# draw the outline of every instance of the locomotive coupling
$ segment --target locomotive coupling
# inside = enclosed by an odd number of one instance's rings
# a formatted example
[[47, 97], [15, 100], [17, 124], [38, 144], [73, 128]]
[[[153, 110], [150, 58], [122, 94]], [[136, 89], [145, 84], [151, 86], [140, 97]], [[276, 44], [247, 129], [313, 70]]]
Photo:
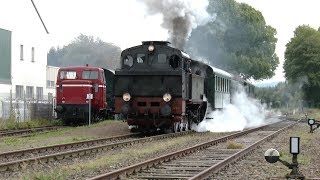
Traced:
[[130, 109], [129, 104], [126, 104], [121, 107], [121, 111], [123, 115], [127, 115], [129, 112], [129, 107]]
[[161, 106], [160, 112], [162, 116], [170, 116], [172, 112], [171, 107], [170, 108], [169, 104], [165, 104], [162, 108]]

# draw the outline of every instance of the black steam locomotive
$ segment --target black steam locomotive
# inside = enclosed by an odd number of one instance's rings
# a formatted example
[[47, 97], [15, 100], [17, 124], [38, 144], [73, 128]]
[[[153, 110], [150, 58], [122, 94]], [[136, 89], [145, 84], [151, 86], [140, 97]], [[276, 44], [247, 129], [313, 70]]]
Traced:
[[115, 71], [114, 91], [115, 99], [115, 113], [119, 114], [127, 118], [128, 125], [140, 131], [160, 130], [177, 132], [180, 131], [190, 130], [192, 123], [199, 123], [204, 119], [208, 103], [209, 103], [212, 109], [221, 109], [231, 102], [232, 92], [236, 88], [235, 84], [240, 82], [246, 86], [247, 92], [253, 94], [253, 86], [245, 81], [238, 79], [237, 80], [230, 74], [226, 72], [190, 58], [187, 54], [180, 50], [169, 46], [169, 42], [163, 41], [144, 41], [141, 45], [125, 49], [121, 54], [121, 68]]

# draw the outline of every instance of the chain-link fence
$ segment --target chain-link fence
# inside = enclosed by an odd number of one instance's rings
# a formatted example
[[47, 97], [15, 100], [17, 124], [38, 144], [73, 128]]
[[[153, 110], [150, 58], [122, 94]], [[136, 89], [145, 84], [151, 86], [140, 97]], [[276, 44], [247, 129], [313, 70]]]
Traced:
[[0, 101], [0, 118], [5, 119], [15, 119], [19, 122], [22, 122], [27, 120], [36, 119], [51, 119], [55, 118], [55, 114], [54, 109], [55, 99], [51, 97], [48, 98], [48, 100], [44, 100], [22, 99], [15, 99], [11, 96], [8, 98], [1, 98]]

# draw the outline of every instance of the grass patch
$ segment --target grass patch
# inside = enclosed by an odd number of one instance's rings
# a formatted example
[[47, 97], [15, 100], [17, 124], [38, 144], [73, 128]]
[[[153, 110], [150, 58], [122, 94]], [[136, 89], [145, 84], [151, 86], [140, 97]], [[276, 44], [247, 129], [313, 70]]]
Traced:
[[66, 176], [64, 172], [58, 171], [53, 171], [55, 172], [50, 174], [44, 173], [38, 174], [33, 176], [32, 178], [28, 177], [23, 177], [24, 180], [65, 180], [66, 178]]
[[122, 123], [122, 121], [107, 120], [91, 125], [92, 126], [87, 126], [69, 127], [52, 131], [35, 133], [31, 136], [25, 137], [6, 137], [2, 139], [4, 140], [0, 142], [0, 147], [8, 146], [8, 145], [16, 147], [17, 146], [25, 144], [29, 144], [35, 142], [44, 141], [47, 139], [55, 137], [61, 137], [61, 136], [66, 134], [70, 134], [71, 137], [70, 137], [58, 142], [45, 144], [48, 145], [54, 145], [59, 144], [68, 143], [85, 140], [93, 138], [90, 136], [82, 136], [72, 137], [72, 132], [86, 130], [84, 129], [89, 129], [95, 127], [103, 126], [116, 123]]
[[235, 142], [228, 142], [226, 146], [227, 149], [242, 149], [243, 147], [243, 145]]
[[[303, 113], [302, 111], [294, 110], [296, 111], [292, 110], [283, 110], [283, 113], [288, 113], [289, 115], [289, 117], [296, 118], [298, 119], [303, 118], [304, 120], [306, 112], [308, 116], [308, 118], [314, 118], [316, 120], [320, 121], [320, 109], [310, 108], [308, 109], [304, 109]], [[293, 113], [294, 111], [294, 115]]]
[[309, 133], [309, 129], [306, 124], [305, 127], [296, 127], [300, 129], [296, 130], [292, 129], [287, 140], [287, 148], [283, 149], [280, 152], [280, 156], [281, 160], [288, 161], [286, 162], [292, 163], [292, 154], [290, 154], [289, 149], [289, 137], [300, 137], [300, 153], [298, 156], [298, 160], [299, 164], [304, 165], [309, 165], [311, 164], [312, 156], [314, 155], [309, 153], [311, 152], [308, 152], [308, 147], [312, 146], [312, 144], [315, 140], [314, 135], [315, 134]]
[[35, 120], [31, 120], [22, 122], [18, 122], [14, 119], [8, 119], [6, 120], [1, 120], [0, 125], [0, 130], [13, 130], [30, 128], [48, 126], [58, 126], [64, 124], [59, 120], [47, 120], [43, 119]]

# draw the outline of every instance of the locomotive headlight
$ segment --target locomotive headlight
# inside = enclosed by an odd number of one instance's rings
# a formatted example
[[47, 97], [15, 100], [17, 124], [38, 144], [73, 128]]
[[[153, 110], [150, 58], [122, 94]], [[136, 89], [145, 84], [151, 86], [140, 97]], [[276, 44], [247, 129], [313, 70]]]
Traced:
[[165, 93], [163, 96], [163, 100], [166, 102], [169, 102], [170, 101], [172, 97], [169, 93]]
[[149, 45], [148, 49], [150, 52], [154, 50], [154, 46], [153, 45]]
[[123, 100], [127, 102], [131, 99], [131, 95], [128, 93], [124, 93], [123, 96]]

